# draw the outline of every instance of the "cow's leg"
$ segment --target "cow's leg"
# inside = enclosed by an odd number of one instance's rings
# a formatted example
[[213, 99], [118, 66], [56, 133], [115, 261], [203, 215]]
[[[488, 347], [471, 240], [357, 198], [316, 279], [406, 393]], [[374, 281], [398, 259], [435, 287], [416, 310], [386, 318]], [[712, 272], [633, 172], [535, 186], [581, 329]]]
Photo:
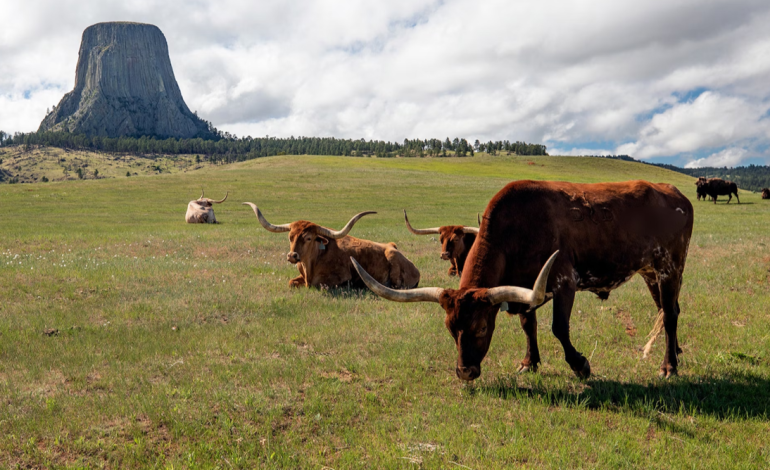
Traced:
[[394, 248], [386, 250], [385, 255], [387, 261], [389, 265], [388, 278], [390, 285], [389, 287], [396, 289], [410, 288], [409, 271], [409, 262], [401, 252]]
[[[643, 278], [652, 296], [658, 312], [653, 330], [650, 333], [650, 338], [644, 349], [644, 355], [647, 356], [661, 330], [659, 322], [662, 322], [665, 314], [663, 309], [661, 300], [660, 287], [657, 280], [657, 276], [654, 271], [647, 271], [639, 273]], [[681, 354], [682, 351], [677, 342], [677, 354]]]
[[458, 272], [456, 260], [455, 258], [450, 258], [450, 267], [448, 271], [449, 276], [454, 276], [458, 275], [459, 271]]
[[554, 297], [552, 329], [554, 335], [561, 343], [563, 347], [565, 355], [565, 359], [575, 374], [580, 378], [586, 378], [590, 377], [590, 365], [587, 359], [579, 352], [575, 349], [570, 340], [569, 335], [569, 323], [576, 290], [574, 282], [569, 281], [565, 281], [559, 290], [554, 290]]
[[680, 280], [678, 276], [671, 276], [664, 281], [660, 282], [661, 301], [664, 313], [663, 324], [666, 335], [666, 349], [662, 363], [660, 367], [660, 376], [668, 378], [677, 374], [677, 368], [678, 362], [677, 353], [679, 349], [677, 337], [677, 327], [679, 312], [678, 298], [680, 286]]
[[717, 195], [713, 195], [715, 196], [712, 196], [714, 203], [715, 205], [717, 202], [718, 197]]
[[527, 340], [527, 345], [526, 354], [517, 372], [536, 371], [540, 362], [539, 350], [537, 340], [537, 326], [536, 309], [531, 310], [519, 314], [521, 326], [525, 333]]
[[729, 204], [732, 198], [732, 194], [730, 193], [728, 193], [728, 199], [727, 204]]
[[738, 195], [737, 191], [734, 193], [737, 200], [740, 205], [739, 195], [738, 197]]
[[297, 267], [300, 274], [299, 276], [294, 278], [289, 281], [289, 286], [293, 288], [297, 288], [306, 286], [306, 283], [304, 267], [301, 263], [297, 263]]

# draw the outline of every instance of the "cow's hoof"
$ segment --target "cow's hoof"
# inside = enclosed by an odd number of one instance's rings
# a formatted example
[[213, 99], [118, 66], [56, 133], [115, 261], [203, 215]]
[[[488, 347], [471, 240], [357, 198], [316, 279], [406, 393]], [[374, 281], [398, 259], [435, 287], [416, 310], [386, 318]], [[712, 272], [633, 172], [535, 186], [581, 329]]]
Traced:
[[589, 361], [587, 359], [583, 358], [584, 360], [584, 364], [580, 370], [573, 370], [577, 377], [581, 379], [587, 379], [589, 378], [591, 374], [591, 370]]
[[670, 366], [662, 366], [659, 372], [659, 377], [662, 378], [669, 379], [677, 376], [678, 374], [677, 370], [674, 368]]
[[455, 269], [451, 269], [448, 271], [448, 275], [451, 276], [455, 276], [457, 275], [457, 271]]
[[516, 372], [520, 374], [530, 372], [534, 373], [537, 372], [537, 365], [535, 364], [521, 364]]

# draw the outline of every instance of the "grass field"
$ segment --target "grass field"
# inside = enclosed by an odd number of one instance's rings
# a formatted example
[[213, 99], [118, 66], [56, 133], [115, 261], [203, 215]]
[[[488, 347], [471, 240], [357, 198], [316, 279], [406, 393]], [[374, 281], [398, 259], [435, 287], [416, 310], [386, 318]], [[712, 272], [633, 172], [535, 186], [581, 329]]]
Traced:
[[[273, 157], [186, 173], [27, 185], [0, 185], [7, 216], [0, 229], [0, 467], [17, 468], [448, 468], [767, 468], [770, 464], [770, 205], [756, 194], [741, 192], [742, 205], [695, 202], [694, 179], [647, 165], [592, 158], [483, 156], [463, 159], [367, 159], [336, 157]], [[656, 378], [664, 346], [660, 339], [646, 361], [639, 352], [657, 312], [646, 288], [638, 276], [602, 302], [590, 293], [578, 293], [572, 319], [572, 343], [590, 359], [594, 376], [585, 382], [573, 376], [550, 329], [550, 304], [539, 311], [542, 365], [538, 374], [515, 374], [526, 344], [517, 319], [501, 314], [481, 378], [465, 385], [454, 376], [456, 348], [443, 323], [443, 311], [436, 304], [400, 304], [383, 301], [364, 291], [289, 290], [287, 283], [297, 270], [285, 260], [288, 238], [265, 231], [242, 201], [254, 201], [273, 224], [305, 219], [338, 229], [357, 211], [377, 210], [356, 224], [352, 236], [395, 243], [422, 270], [421, 286], [456, 287], [458, 280], [447, 276], [436, 239], [411, 235], [404, 227], [402, 209], [406, 208], [415, 227], [474, 223], [489, 199], [508, 181], [527, 178], [589, 182], [640, 179], [673, 183], [694, 200], [695, 226], [680, 304], [680, 377], [665, 381]], [[186, 225], [185, 207], [203, 185], [212, 198], [231, 192], [228, 202], [215, 208], [219, 225]]]

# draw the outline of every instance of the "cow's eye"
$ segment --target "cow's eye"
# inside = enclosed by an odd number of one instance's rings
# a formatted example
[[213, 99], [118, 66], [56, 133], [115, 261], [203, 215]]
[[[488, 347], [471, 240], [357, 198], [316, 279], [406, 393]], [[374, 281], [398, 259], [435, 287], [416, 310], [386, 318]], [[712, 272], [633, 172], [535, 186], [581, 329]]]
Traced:
[[482, 337], [486, 336], [487, 332], [487, 328], [486, 325], [485, 325], [477, 331], [476, 336], [478, 337]]

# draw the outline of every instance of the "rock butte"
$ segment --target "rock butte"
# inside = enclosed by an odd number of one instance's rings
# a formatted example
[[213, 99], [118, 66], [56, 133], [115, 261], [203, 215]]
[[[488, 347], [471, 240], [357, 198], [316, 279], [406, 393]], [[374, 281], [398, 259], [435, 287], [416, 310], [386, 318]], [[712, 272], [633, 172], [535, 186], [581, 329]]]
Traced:
[[153, 25], [123, 22], [109, 22], [92, 25], [83, 32], [76, 72], [75, 86], [42, 121], [39, 131], [64, 131], [95, 136], [117, 137], [124, 136], [145, 136], [187, 138], [213, 136], [208, 124], [190, 111], [183, 99], [172, 69], [166, 40], [160, 29]]

